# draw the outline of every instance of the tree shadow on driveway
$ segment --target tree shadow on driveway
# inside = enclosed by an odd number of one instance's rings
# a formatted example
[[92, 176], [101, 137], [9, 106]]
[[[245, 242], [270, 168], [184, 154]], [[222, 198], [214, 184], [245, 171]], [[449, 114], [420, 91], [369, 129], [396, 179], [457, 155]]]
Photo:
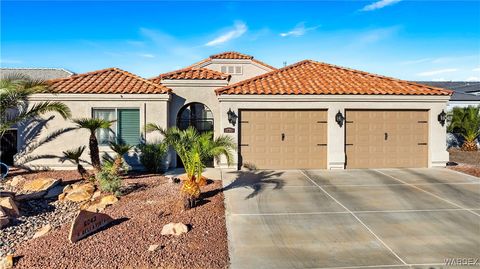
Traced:
[[236, 178], [229, 184], [223, 188], [223, 192], [229, 190], [242, 187], [245, 188], [252, 189], [252, 193], [245, 197], [245, 199], [250, 199], [254, 197], [260, 193], [265, 190], [268, 185], [274, 186], [273, 190], [274, 189], [281, 189], [285, 184], [285, 180], [280, 178], [284, 173], [284, 172], [265, 170], [251, 170], [247, 171], [242, 171], [230, 172], [236, 174]]

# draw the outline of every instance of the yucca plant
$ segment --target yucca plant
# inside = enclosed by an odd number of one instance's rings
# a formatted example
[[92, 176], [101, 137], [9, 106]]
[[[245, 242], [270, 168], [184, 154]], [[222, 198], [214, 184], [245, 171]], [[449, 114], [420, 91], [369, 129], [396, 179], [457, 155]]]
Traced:
[[71, 162], [76, 165], [77, 165], [77, 170], [78, 172], [84, 180], [92, 180], [93, 176], [89, 174], [87, 170], [80, 163], [81, 159], [80, 159], [86, 147], [82, 146], [75, 149], [68, 150], [61, 152], [64, 154], [63, 155], [60, 159], [62, 163], [66, 161], [67, 160]]
[[74, 119], [73, 122], [77, 125], [77, 129], [78, 128], [88, 129], [90, 131], [89, 144], [89, 148], [91, 160], [92, 165], [97, 172], [101, 170], [101, 165], [98, 145], [98, 141], [96, 137], [96, 131], [99, 129], [108, 129], [112, 126], [112, 121], [108, 121], [103, 119], [95, 118], [81, 118], [79, 119]]
[[120, 171], [120, 170], [124, 165], [125, 161], [123, 157], [126, 154], [134, 147], [132, 146], [127, 144], [123, 144], [112, 142], [110, 142], [109, 145], [112, 150], [116, 153], [116, 155], [114, 159], [112, 169], [113, 173], [117, 174], [118, 175]]
[[6, 131], [15, 125], [32, 119], [48, 112], [55, 112], [59, 114], [65, 119], [71, 117], [71, 112], [67, 105], [60, 102], [49, 101], [43, 102], [37, 102], [30, 106], [29, 103], [29, 99], [33, 94], [42, 93], [47, 93], [51, 92], [49, 86], [45, 81], [32, 79], [30, 77], [20, 74], [12, 74], [0, 79], [0, 137], [2, 137]]
[[461, 145], [461, 150], [466, 151], [478, 151], [477, 139], [480, 135], [480, 106], [475, 107], [473, 106], [469, 106], [464, 108], [454, 108], [449, 116], [450, 120], [450, 123], [448, 127], [448, 131], [454, 133], [460, 134], [464, 138], [464, 142], [462, 146]]
[[205, 167], [205, 163], [211, 158], [215, 158], [218, 162], [221, 155], [225, 156], [228, 164], [230, 165], [232, 160], [233, 155], [232, 150], [235, 149], [235, 144], [230, 137], [222, 135], [214, 139], [212, 131], [199, 134], [195, 128], [190, 127], [185, 130], [181, 130], [176, 127], [173, 127], [166, 130], [155, 124], [147, 124], [147, 132], [158, 131], [164, 136], [165, 143], [173, 147], [179, 156], [184, 165], [187, 177], [184, 181], [181, 189], [184, 194], [184, 208], [189, 209], [195, 206], [197, 200], [201, 194], [200, 185], [202, 178], [202, 173]]

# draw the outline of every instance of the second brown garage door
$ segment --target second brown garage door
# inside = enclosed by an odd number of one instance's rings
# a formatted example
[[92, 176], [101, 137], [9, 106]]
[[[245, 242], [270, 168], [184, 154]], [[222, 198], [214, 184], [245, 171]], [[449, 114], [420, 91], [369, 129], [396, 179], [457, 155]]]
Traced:
[[427, 167], [428, 159], [428, 111], [396, 110], [346, 110], [346, 168], [386, 168], [415, 167]]
[[240, 155], [243, 165], [250, 164], [259, 169], [288, 169], [317, 168], [322, 169], [326, 168], [327, 158], [327, 112], [315, 110], [245, 110], [240, 112]]

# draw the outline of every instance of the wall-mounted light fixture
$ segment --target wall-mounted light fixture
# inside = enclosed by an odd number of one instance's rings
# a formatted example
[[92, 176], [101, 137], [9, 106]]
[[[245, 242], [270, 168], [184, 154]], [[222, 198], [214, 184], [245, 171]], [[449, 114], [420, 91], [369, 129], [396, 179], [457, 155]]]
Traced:
[[335, 117], [335, 120], [340, 127], [342, 127], [345, 119], [343, 115], [340, 110], [339, 110]]
[[446, 121], [446, 114], [443, 109], [442, 112], [438, 114], [438, 120], [441, 125], [444, 126]]
[[227, 113], [228, 118], [228, 122], [232, 124], [234, 127], [236, 123], [236, 121], [238, 117], [235, 113], [235, 112], [230, 109], [229, 110]]

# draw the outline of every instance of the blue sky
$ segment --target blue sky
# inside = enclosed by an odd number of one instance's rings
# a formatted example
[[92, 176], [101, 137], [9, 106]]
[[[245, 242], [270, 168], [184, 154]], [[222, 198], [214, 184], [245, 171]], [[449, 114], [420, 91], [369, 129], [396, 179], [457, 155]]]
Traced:
[[8, 1], [1, 1], [1, 50], [0, 59], [2, 67], [62, 67], [78, 73], [110, 67], [118, 67], [145, 77], [149, 77], [186, 66], [216, 53], [233, 50], [248, 54], [277, 68], [306, 58], [409, 80], [480, 80], [480, 1], [412, 1], [402, 0], [277, 2], [271, 1], [222, 2], [218, 1], [198, 2], [134, 1], [33, 1]]

